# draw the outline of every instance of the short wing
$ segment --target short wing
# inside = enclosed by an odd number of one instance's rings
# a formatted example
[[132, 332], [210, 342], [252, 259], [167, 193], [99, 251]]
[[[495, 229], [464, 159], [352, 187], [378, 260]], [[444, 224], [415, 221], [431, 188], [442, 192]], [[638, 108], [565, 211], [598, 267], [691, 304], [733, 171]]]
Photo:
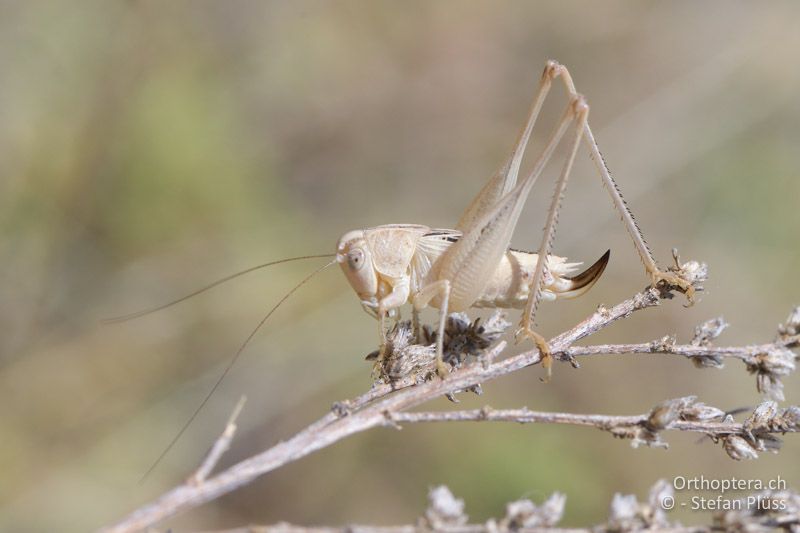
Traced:
[[462, 232], [457, 230], [449, 229], [432, 229], [421, 237], [418, 242], [418, 251], [429, 258], [434, 261], [450, 248], [453, 244], [459, 241], [462, 236]]
[[420, 237], [417, 243], [416, 252], [412, 264], [412, 283], [414, 287], [421, 288], [429, 279], [429, 275], [433, 266], [440, 257], [461, 238], [462, 234], [460, 231], [449, 229], [433, 229]]

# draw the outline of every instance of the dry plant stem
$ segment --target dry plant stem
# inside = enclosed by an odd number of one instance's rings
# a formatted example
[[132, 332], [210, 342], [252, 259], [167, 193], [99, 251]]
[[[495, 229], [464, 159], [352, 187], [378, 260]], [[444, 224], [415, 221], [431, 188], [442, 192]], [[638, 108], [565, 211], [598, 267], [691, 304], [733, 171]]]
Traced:
[[[266, 526], [253, 526], [223, 530], [206, 531], [202, 533], [419, 533], [426, 530], [412, 525], [384, 526], [352, 525], [341, 527], [306, 527], [285, 523], [280, 523]], [[497, 533], [497, 528], [484, 524], [464, 524], [464, 525], [441, 527], [436, 530], [445, 533]], [[523, 532], [528, 531], [538, 533], [594, 533], [596, 529], [586, 528], [578, 528], [540, 527], [538, 528], [520, 528], [516, 531]], [[690, 527], [680, 527], [665, 529], [649, 529], [648, 533], [694, 533], [708, 531], [704, 528]]]
[[[396, 423], [449, 422], [476, 422], [491, 421], [525, 423], [544, 423], [589, 426], [604, 430], [616, 427], [625, 427], [645, 424], [650, 417], [650, 413], [633, 416], [618, 416], [530, 411], [526, 408], [498, 410], [486, 407], [482, 409], [442, 412], [425, 412], [399, 413], [391, 415], [391, 420]], [[662, 429], [707, 433], [716, 435], [739, 434], [746, 430], [745, 424], [733, 422], [695, 421], [675, 420]], [[776, 429], [775, 433], [795, 432], [794, 428], [786, 431]]]
[[[473, 364], [451, 373], [445, 380], [438, 379], [383, 395], [376, 391], [371, 401], [363, 395], [357, 403], [364, 405], [347, 416], [338, 417], [336, 413], [330, 413], [289, 439], [236, 464], [199, 484], [185, 483], [169, 491], [153, 502], [141, 507], [117, 523], [102, 530], [108, 532], [139, 531], [175, 514], [203, 504], [247, 484], [260, 476], [356, 433], [391, 423], [386, 413], [396, 414], [449, 393], [454, 393], [516, 371], [540, 362], [540, 353], [535, 349], [487, 365]], [[563, 352], [575, 342], [604, 328], [617, 320], [628, 316], [635, 311], [659, 305], [659, 290], [649, 288], [610, 309], [600, 309], [572, 328], [551, 339], [549, 343], [553, 353]], [[391, 387], [385, 386], [386, 393], [391, 392]], [[503, 342], [495, 350], [503, 350]]]
[[[389, 526], [351, 525], [340, 527], [304, 527], [283, 522], [271, 525], [219, 530], [213, 533], [384, 533], [427, 532], [434, 531], [446, 533], [501, 533], [534, 532], [539, 533], [582, 532], [623, 532], [646, 531], [652, 533], [709, 533], [723, 531], [771, 531], [777, 528], [795, 532], [800, 522], [800, 495], [790, 490], [763, 490], [730, 500], [734, 509], [717, 510], [710, 515], [708, 525], [685, 526], [669, 519], [669, 510], [663, 507], [668, 498], [674, 500], [677, 496], [672, 482], [661, 478], [652, 485], [645, 500], [640, 500], [635, 495], [615, 494], [610, 503], [606, 522], [589, 528], [562, 528], [558, 526], [564, 515], [567, 497], [562, 493], [554, 493], [538, 504], [526, 498], [506, 503], [504, 516], [491, 518], [482, 523], [470, 522], [463, 500], [458, 498], [445, 486], [431, 487], [428, 492], [428, 508], [413, 524]], [[753, 505], [754, 500], [760, 502], [758, 506]]]
[[245, 396], [242, 396], [230, 416], [223, 432], [213, 445], [198, 469], [195, 472], [187, 481], [188, 484], [195, 485], [203, 483], [219, 461], [223, 454], [229, 449], [237, 428], [236, 421], [243, 408], [246, 401]]
[[680, 345], [666, 343], [661, 340], [657, 340], [647, 343], [598, 345], [575, 347], [571, 347], [564, 351], [565, 355], [574, 357], [595, 355], [634, 354], [654, 354], [652, 353], [679, 355], [687, 358], [716, 356], [739, 359], [747, 361], [760, 354], [766, 353], [777, 347], [785, 347], [795, 345], [800, 341], [800, 334], [784, 338], [771, 343], [756, 345], [724, 347], [712, 346], [700, 346], [689, 344]]
[[[306, 527], [284, 523], [279, 523], [274, 525], [264, 526], [254, 526], [224, 530], [209, 531], [203, 533], [419, 533], [426, 530], [410, 525], [386, 526], [382, 527], [362, 525], [350, 525], [343, 527]], [[465, 524], [465, 525], [441, 527], [436, 530], [445, 533], [497, 533], [497, 528], [487, 524]], [[591, 528], [581, 528], [537, 527], [535, 528], [520, 528], [516, 530], [520, 532], [547, 533], [595, 533], [599, 529]], [[648, 533], [708, 533], [711, 528], [687, 526], [685, 527], [653, 528], [647, 529]]]

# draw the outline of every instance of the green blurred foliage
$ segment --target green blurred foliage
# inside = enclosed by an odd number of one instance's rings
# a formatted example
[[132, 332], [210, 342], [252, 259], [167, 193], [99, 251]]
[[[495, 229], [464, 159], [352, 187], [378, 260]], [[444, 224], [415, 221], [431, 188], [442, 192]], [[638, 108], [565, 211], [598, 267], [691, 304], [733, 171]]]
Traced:
[[[174, 308], [130, 323], [101, 327], [99, 319], [160, 303], [232, 271], [266, 260], [329, 251], [347, 229], [397, 222], [450, 226], [510, 148], [547, 57], [566, 63], [592, 107], [591, 120], [604, 153], [658, 257], [666, 263], [671, 246], [710, 264], [712, 276], [701, 302], [687, 311], [674, 301], [597, 335], [597, 341], [647, 340], [674, 332], [686, 340], [695, 324], [721, 314], [733, 325], [721, 343], [764, 342], [800, 297], [797, 287], [800, 180], [797, 6], [792, 2], [761, 4], [730, 2], [409, 2], [92, 2], [0, 3], [0, 495], [0, 530], [87, 530], [110, 521], [175, 484], [194, 468], [241, 393], [250, 398], [228, 464], [284, 438], [327, 411], [331, 404], [368, 388], [370, 368], [362, 356], [375, 348], [376, 330], [337, 271], [324, 273], [296, 294], [258, 335], [208, 408], [158, 469], [140, 486], [136, 482], [204, 395], [230, 356], [267, 308], [316, 265], [298, 262], [250, 276]], [[408, 523], [423, 510], [428, 486], [448, 483], [476, 519], [503, 514], [503, 503], [526, 495], [540, 501], [556, 489], [567, 494], [567, 525], [601, 522], [613, 492], [644, 494], [655, 479], [683, 475], [773, 477], [779, 473], [798, 489], [797, 440], [789, 436], [782, 454], [743, 464], [731, 462], [718, 447], [690, 436], [670, 435], [671, 450], [635, 450], [596, 431], [581, 428], [463, 425], [383, 430], [357, 436], [260, 479], [241, 491], [168, 523], [182, 531], [288, 520], [306, 524]], [[558, 367], [553, 382], [542, 386], [535, 369], [487, 386], [483, 398], [465, 397], [462, 404], [618, 414], [640, 413], [666, 398], [695, 393], [710, 404], [731, 408], [757, 403], [754, 379], [733, 363], [721, 371], [698, 371], [684, 361], [621, 357], [585, 362], [580, 371]], [[587, 160], [575, 166], [555, 251], [588, 262], [610, 247], [615, 252], [604, 280], [584, 299], [542, 308], [541, 329], [552, 334], [582, 318], [600, 302], [615, 303], [647, 283], [636, 256]], [[552, 175], [534, 193], [513, 242], [524, 248], [535, 246]], [[542, 121], [552, 121], [566, 100], [555, 90]], [[798, 404], [797, 377], [786, 380], [788, 402]], [[549, 125], [544, 123], [534, 146], [540, 146]]]

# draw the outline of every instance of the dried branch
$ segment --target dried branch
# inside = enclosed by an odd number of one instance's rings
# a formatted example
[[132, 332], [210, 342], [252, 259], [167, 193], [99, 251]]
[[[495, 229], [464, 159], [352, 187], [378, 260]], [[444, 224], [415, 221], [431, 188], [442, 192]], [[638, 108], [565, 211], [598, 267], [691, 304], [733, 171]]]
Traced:
[[[456, 370], [445, 380], [435, 380], [417, 384], [416, 376], [408, 376], [395, 383], [385, 385], [353, 402], [357, 408], [344, 416], [338, 408], [292, 437], [205, 480], [201, 485], [183, 484], [169, 491], [153, 502], [135, 511], [118, 523], [102, 530], [109, 532], [139, 531], [177, 513], [203, 504], [247, 484], [262, 475], [356, 433], [387, 424], [388, 420], [385, 413], [398, 413], [447, 394], [452, 394], [540, 362], [540, 354], [536, 349], [486, 365], [474, 364]], [[553, 353], [561, 353], [573, 343], [636, 311], [659, 305], [660, 290], [650, 288], [611, 308], [599, 310], [574, 327], [549, 341]], [[500, 351], [505, 345], [501, 342], [494, 351]]]
[[[758, 345], [717, 347], [713, 346], [699, 346], [692, 344], [675, 344], [674, 336], [668, 336], [645, 343], [623, 344], [612, 344], [572, 347], [564, 351], [565, 355], [574, 357], [594, 355], [633, 354], [655, 354], [653, 353], [680, 355], [693, 360], [710, 360], [728, 358], [738, 359], [749, 363], [759, 356], [800, 342], [800, 336], [793, 336], [771, 343]], [[715, 364], [707, 364], [703, 362], [702, 366], [718, 366]]]
[[676, 495], [673, 486], [665, 480], [660, 480], [650, 490], [646, 501], [640, 503], [634, 495], [615, 494], [610, 505], [607, 522], [590, 528], [561, 528], [557, 526], [562, 518], [566, 503], [566, 496], [555, 492], [539, 506], [527, 498], [507, 503], [504, 517], [490, 519], [483, 523], [470, 523], [463, 500], [457, 499], [445, 485], [432, 488], [428, 495], [428, 508], [415, 524], [384, 527], [353, 525], [342, 527], [305, 527], [283, 523], [267, 526], [253, 526], [215, 532], [220, 533], [412, 533], [428, 531], [437, 531], [449, 533], [502, 533], [526, 531], [535, 531], [539, 533], [588, 533], [600, 531], [647, 531], [653, 533], [709, 533], [713, 531], [764, 531], [781, 528], [789, 532], [800, 526], [800, 495], [792, 491], [762, 491], [739, 498], [727, 500], [734, 509], [713, 513], [709, 526], [684, 526], [668, 519], [668, 510], [675, 506]]
[[210, 449], [204, 460], [192, 476], [187, 480], [187, 484], [196, 485], [203, 483], [216, 466], [224, 453], [229, 449], [237, 428], [236, 421], [246, 402], [246, 398], [242, 396], [230, 416], [223, 432]]
[[[292, 437], [213, 476], [201, 480], [200, 484], [187, 482], [173, 489], [103, 531], [124, 532], [144, 529], [170, 516], [203, 504], [247, 484], [258, 477], [356, 433], [380, 426], [392, 425], [426, 415], [404, 412], [431, 400], [469, 390], [479, 392], [480, 384], [541, 362], [537, 349], [495, 361], [506, 345], [502, 341], [481, 357], [479, 363], [464, 365], [464, 355], [491, 342], [502, 329], [499, 319], [488, 327], [454, 316], [448, 325], [447, 353], [453, 371], [445, 380], [429, 379], [430, 347], [412, 345], [402, 339], [403, 328], [396, 329], [388, 367], [384, 364], [381, 369], [386, 382], [376, 384], [371, 391], [352, 400], [336, 403], [329, 413]], [[780, 442], [773, 432], [795, 431], [799, 416], [796, 410], [778, 412], [775, 402], [765, 402], [759, 417], [754, 415], [739, 427], [727, 419], [716, 424], [694, 418], [694, 426], [722, 441], [729, 454], [736, 458], [753, 457], [757, 450], [776, 450]], [[660, 298], [671, 298], [670, 286], [647, 289], [609, 309], [602, 307], [574, 327], [549, 340], [551, 351], [562, 359], [572, 360], [573, 355], [588, 355], [594, 347], [584, 348], [584, 354], [572, 344], [637, 311], [659, 305]], [[602, 428], [615, 435], [631, 439], [633, 444], [663, 445], [658, 436], [661, 429], [677, 429], [691, 419], [685, 418], [692, 408], [702, 411], [704, 406], [686, 398], [658, 405], [647, 417], [604, 417], [615, 422]], [[758, 347], [746, 348], [747, 361], [774, 390], [780, 390], [780, 376], [794, 369], [794, 355], [787, 348], [796, 346], [800, 327], [800, 311], [795, 310], [774, 344], [763, 353]], [[709, 359], [729, 356], [727, 351], [709, 347], [714, 331], [696, 335], [698, 353], [690, 357]], [[679, 267], [682, 278], [697, 282], [705, 279], [705, 266], [691, 262]], [[791, 361], [783, 357], [777, 365], [771, 354], [784, 349], [792, 356]], [[660, 353], [677, 353], [675, 346], [666, 346]], [[550, 414], [554, 418], [582, 416]], [[401, 359], [410, 354], [414, 355], [410, 363]]]
[[[774, 342], [757, 345], [720, 347], [711, 345], [711, 338], [696, 334], [691, 344], [676, 344], [675, 336], [669, 335], [647, 343], [597, 345], [581, 347], [571, 347], [564, 351], [564, 356], [569, 357], [591, 356], [607, 354], [667, 354], [683, 356], [690, 360], [699, 368], [722, 368], [724, 358], [740, 359], [745, 365], [748, 371], [757, 374], [757, 389], [774, 400], [784, 400], [783, 389], [780, 378], [789, 374], [795, 370], [797, 356], [790, 350], [800, 345], [800, 334], [778, 336]], [[724, 324], [720, 331], [727, 325], [719, 318], [708, 322], [697, 329], [704, 331], [708, 325]]]
[[632, 416], [615, 416], [531, 411], [526, 408], [497, 410], [487, 406], [481, 409], [443, 412], [421, 412], [386, 414], [394, 424], [430, 422], [487, 422], [541, 423], [592, 426], [618, 437], [630, 439], [633, 446], [669, 447], [660, 437], [660, 431], [673, 430], [704, 433], [715, 442], [721, 442], [727, 453], [735, 460], [756, 458], [758, 451], [777, 452], [782, 441], [774, 435], [800, 431], [800, 407], [792, 406], [780, 410], [775, 402], [767, 401], [758, 406], [747, 420], [741, 423], [735, 422], [732, 416], [721, 410], [696, 401], [694, 396], [664, 401], [645, 414]]

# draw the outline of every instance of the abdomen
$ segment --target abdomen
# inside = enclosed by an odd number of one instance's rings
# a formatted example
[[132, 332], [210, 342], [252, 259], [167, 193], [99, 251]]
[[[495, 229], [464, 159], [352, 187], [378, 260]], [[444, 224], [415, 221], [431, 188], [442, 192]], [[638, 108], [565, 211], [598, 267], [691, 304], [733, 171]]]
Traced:
[[[499, 265], [480, 297], [472, 306], [477, 307], [510, 308], [524, 308], [530, 294], [530, 285], [538, 260], [538, 254], [514, 250], [509, 250], [502, 258]], [[560, 295], [565, 295], [574, 289], [574, 281], [567, 276], [575, 271], [581, 263], [567, 263], [565, 258], [551, 255], [549, 259], [549, 269], [544, 281], [544, 285], [541, 298], [545, 301], [555, 300]]]

